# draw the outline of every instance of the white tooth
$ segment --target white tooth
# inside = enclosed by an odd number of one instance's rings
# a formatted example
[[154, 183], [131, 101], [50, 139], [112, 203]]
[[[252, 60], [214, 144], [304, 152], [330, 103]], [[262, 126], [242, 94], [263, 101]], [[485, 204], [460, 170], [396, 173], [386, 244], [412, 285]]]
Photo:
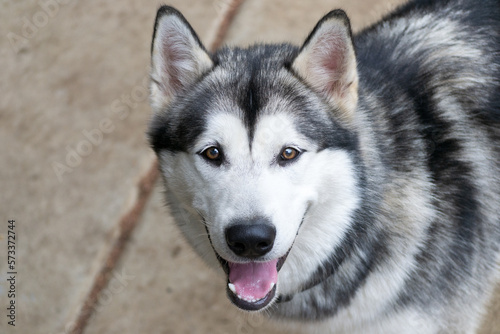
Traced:
[[275, 285], [275, 284], [273, 281], [270, 285], [270, 290], [272, 290]]
[[230, 283], [228, 283], [228, 287], [232, 292], [236, 294], [236, 290], [234, 284]]
[[[235, 293], [238, 298], [245, 301], [250, 303], [254, 303], [258, 301], [258, 299], [248, 297], [244, 297], [239, 295]], [[229, 286], [230, 285], [232, 285], [234, 288], [234, 285], [230, 283], [228, 284], [229, 288], [232, 290], [230, 291], [233, 291], [231, 286]]]

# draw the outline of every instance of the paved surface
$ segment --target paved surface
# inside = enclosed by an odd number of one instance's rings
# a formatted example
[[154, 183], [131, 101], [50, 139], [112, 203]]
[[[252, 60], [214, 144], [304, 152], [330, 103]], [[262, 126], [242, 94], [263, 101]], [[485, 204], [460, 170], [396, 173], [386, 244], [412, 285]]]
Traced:
[[[283, 333], [262, 318], [238, 312], [225, 298], [223, 281], [194, 255], [174, 228], [162, 201], [160, 187], [156, 184], [149, 199], [145, 197], [139, 185], [150, 172], [154, 159], [144, 135], [150, 113], [147, 97], [147, 77], [153, 20], [159, 2], [126, 0], [119, 2], [60, 0], [24, 1], [0, 1], [0, 58], [2, 62], [0, 114], [0, 309], [0, 333], [246, 333]], [[290, 41], [299, 44], [322, 15], [332, 8], [341, 7], [348, 11], [355, 31], [373, 22], [402, 0], [381, 1], [343, 0], [285, 1], [244, 0], [233, 20], [228, 15], [232, 0], [196, 1], [168, 1], [183, 12], [207, 46], [215, 43], [217, 31], [226, 30], [224, 43], [244, 45], [262, 41]], [[16, 247], [15, 279], [16, 327], [9, 326], [6, 307], [10, 301], [6, 250], [9, 219], [15, 219]], [[493, 305], [483, 333], [500, 333], [500, 303]], [[229, 23], [226, 29], [219, 30], [222, 22]], [[143, 211], [137, 203], [146, 204]]]

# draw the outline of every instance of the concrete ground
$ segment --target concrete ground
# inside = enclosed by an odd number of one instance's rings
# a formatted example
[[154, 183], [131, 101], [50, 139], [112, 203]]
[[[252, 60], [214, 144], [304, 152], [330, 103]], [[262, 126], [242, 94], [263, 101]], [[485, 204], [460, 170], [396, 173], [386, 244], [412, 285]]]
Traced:
[[[161, 197], [161, 189], [154, 181], [154, 158], [144, 134], [149, 116], [147, 85], [150, 43], [155, 12], [161, 2], [124, 0], [119, 2], [60, 0], [21, 1], [5, 0], [0, 3], [0, 58], [2, 62], [0, 115], [0, 294], [0, 333], [60, 334], [65, 333], [284, 333], [260, 317], [241, 313], [229, 304], [224, 294], [224, 282], [195, 256], [174, 228]], [[349, 13], [355, 31], [373, 22], [403, 0], [316, 0], [312, 1], [284, 0], [267, 1], [261, 0], [169, 0], [186, 16], [207, 46], [216, 45], [220, 36], [226, 44], [246, 45], [259, 41], [290, 41], [299, 44], [321, 16], [331, 9], [341, 7]], [[500, 303], [493, 304], [481, 333], [500, 333]], [[15, 232], [15, 241], [13, 258], [7, 258], [7, 242]], [[15, 314], [15, 327], [9, 324], [11, 314]], [[13, 313], [8, 308], [12, 300], [15, 304]]]

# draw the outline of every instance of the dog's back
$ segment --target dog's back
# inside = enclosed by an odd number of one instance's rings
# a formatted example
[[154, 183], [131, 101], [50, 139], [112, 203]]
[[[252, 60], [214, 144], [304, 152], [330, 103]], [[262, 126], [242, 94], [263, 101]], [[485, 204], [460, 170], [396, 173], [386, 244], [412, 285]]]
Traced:
[[[418, 1], [405, 6], [381, 23], [359, 34], [355, 39], [360, 80], [360, 108], [364, 108], [372, 131], [379, 134], [377, 163], [384, 160], [384, 176], [393, 182], [386, 186], [383, 210], [391, 213], [386, 217], [388, 222], [397, 225], [410, 220], [407, 215], [418, 217], [423, 214], [420, 205], [428, 199], [428, 207], [433, 209], [426, 213], [430, 222], [420, 236], [416, 236], [420, 241], [415, 257], [415, 267], [395, 305], [402, 306], [416, 304], [428, 309], [439, 300], [448, 300], [433, 311], [449, 332], [471, 332], [481, 314], [480, 310], [490, 294], [499, 260], [500, 224], [500, 2], [495, 0], [478, 1], [462, 0], [458, 1]], [[385, 226], [396, 231], [401, 226]]]

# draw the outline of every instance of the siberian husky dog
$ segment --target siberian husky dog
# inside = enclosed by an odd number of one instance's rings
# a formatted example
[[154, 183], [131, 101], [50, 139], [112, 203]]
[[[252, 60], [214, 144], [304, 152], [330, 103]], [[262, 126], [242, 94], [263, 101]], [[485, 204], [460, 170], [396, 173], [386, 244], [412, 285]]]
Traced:
[[208, 52], [184, 17], [175, 9], [164, 5], [157, 13], [152, 46], [151, 102], [154, 113], [148, 131], [151, 144], [158, 157], [169, 206], [177, 224], [191, 245], [208, 263], [225, 274], [228, 298], [239, 308], [250, 311], [264, 310], [272, 318], [297, 320], [286, 322], [303, 326], [304, 333], [474, 333], [478, 327], [498, 274], [500, 239], [500, 2], [496, 0], [423, 1], [409, 2], [377, 24], [352, 37], [349, 19], [343, 10], [334, 10], [321, 19], [300, 48], [287, 44], [260, 44], [244, 48], [224, 48], [214, 53]]

